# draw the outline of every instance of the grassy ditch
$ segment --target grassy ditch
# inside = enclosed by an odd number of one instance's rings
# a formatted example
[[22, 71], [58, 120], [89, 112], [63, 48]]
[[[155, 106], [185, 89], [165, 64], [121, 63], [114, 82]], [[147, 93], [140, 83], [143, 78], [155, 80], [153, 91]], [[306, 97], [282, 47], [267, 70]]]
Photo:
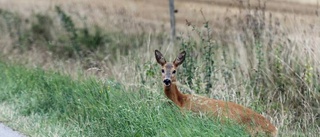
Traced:
[[[40, 69], [27, 69], [20, 66], [16, 66], [0, 63], [0, 95], [0, 102], [3, 112], [1, 113], [2, 121], [6, 121], [11, 126], [29, 136], [213, 136], [245, 136], [246, 134], [241, 127], [227, 124], [221, 125], [213, 120], [205, 117], [200, 117], [187, 114], [183, 116], [177, 108], [169, 104], [158, 94], [152, 94], [146, 90], [141, 89], [139, 92], [124, 91], [121, 85], [113, 81], [107, 80], [103, 82], [92, 79], [79, 78], [75, 80], [67, 76], [54, 72], [46, 72]], [[9, 109], [18, 112], [10, 118], [8, 114], [3, 111], [10, 113]], [[17, 124], [16, 120], [23, 122]]]

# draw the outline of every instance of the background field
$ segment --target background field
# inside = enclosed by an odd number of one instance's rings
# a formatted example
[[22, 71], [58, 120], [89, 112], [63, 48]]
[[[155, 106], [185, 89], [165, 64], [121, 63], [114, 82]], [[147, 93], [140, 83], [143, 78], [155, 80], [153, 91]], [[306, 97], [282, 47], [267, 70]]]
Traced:
[[[91, 133], [120, 135], [134, 133], [128, 130], [122, 130], [122, 126], [133, 126], [133, 131], [140, 130], [151, 124], [150, 133], [142, 132], [138, 135], [153, 135], [166, 136], [167, 133], [156, 131], [158, 125], [146, 122], [150, 118], [165, 125], [173, 121], [166, 121], [166, 115], [174, 113], [171, 108], [163, 104], [167, 101], [162, 92], [162, 85], [160, 81], [160, 70], [154, 59], [154, 50], [158, 49], [164, 53], [168, 60], [172, 60], [180, 50], [186, 50], [188, 54], [187, 60], [179, 70], [178, 74], [181, 90], [186, 93], [191, 92], [214, 98], [236, 102], [251, 108], [265, 116], [278, 127], [280, 135], [297, 136], [315, 136], [320, 130], [319, 88], [320, 28], [319, 8], [317, 0], [286, 0], [259, 1], [255, 0], [248, 1], [228, 0], [175, 0], [178, 11], [176, 15], [178, 32], [177, 40], [174, 44], [170, 43], [169, 26], [168, 1], [146, 0], [73, 0], [65, 1], [55, 0], [50, 1], [22, 0], [0, 0], [0, 57], [4, 64], [19, 64], [30, 69], [41, 68], [39, 72], [32, 72], [31, 74], [49, 77], [42, 73], [42, 69], [59, 73], [70, 76], [72, 80], [87, 79], [91, 77], [99, 83], [93, 85], [105, 85], [105, 81], [113, 81], [122, 85], [121, 91], [124, 95], [114, 95], [115, 99], [128, 95], [129, 103], [133, 104], [150, 101], [153, 107], [160, 107], [156, 112], [150, 111], [150, 116], [139, 111], [135, 113], [119, 112], [117, 106], [125, 101], [115, 102], [111, 108], [104, 106], [105, 102], [101, 103], [96, 97], [86, 98], [85, 92], [78, 97], [92, 102], [96, 108], [97, 112], [82, 112], [82, 108], [73, 115], [89, 114], [95, 114], [95, 118], [89, 117], [87, 122], [80, 123], [78, 118], [58, 109], [63, 103], [51, 106], [55, 102], [64, 102], [69, 99], [59, 98], [52, 100], [49, 93], [54, 92], [53, 96], [57, 97], [66, 90], [54, 89], [36, 89], [39, 97], [34, 100], [48, 100], [52, 102], [31, 108], [26, 108], [10, 98], [22, 98], [20, 104], [28, 100], [23, 99], [33, 94], [25, 90], [23, 95], [17, 94], [12, 95], [10, 89], [4, 84], [0, 92], [7, 98], [2, 100], [2, 105], [9, 110], [17, 109], [16, 118], [21, 115], [37, 119], [44, 125], [48, 124], [48, 130], [55, 130], [53, 136], [61, 134], [69, 136], [78, 131], [87, 130], [82, 135], [90, 135]], [[109, 121], [93, 123], [98, 119], [106, 116], [105, 111], [113, 111], [114, 117], [118, 114], [128, 115], [129, 119], [129, 125], [119, 125], [118, 131], [101, 131], [111, 125], [104, 125]], [[191, 116], [178, 129], [184, 134], [188, 134], [192, 123], [197, 123], [195, 129], [203, 130], [207, 123], [201, 123], [201, 118]], [[69, 120], [74, 121], [77, 130], [66, 132], [62, 129]], [[41, 133], [33, 133], [13, 122], [11, 125], [27, 134], [41, 136]], [[76, 86], [96, 93], [95, 86], [83, 87], [77, 84], [69, 87], [71, 91], [77, 90]], [[233, 127], [220, 135], [230, 135], [242, 129], [238, 127]], [[47, 122], [43, 117], [53, 117], [56, 115], [64, 117]], [[21, 92], [27, 84], [11, 91]], [[85, 125], [90, 123], [96, 126], [88, 130]], [[127, 106], [128, 111], [137, 111], [135, 107]], [[91, 107], [91, 103], [84, 103], [83, 108]], [[28, 113], [20, 113], [19, 109], [27, 109]], [[165, 116], [159, 116], [160, 110], [166, 112]], [[61, 81], [70, 77], [58, 76]], [[40, 98], [42, 94], [50, 97], [45, 99]], [[30, 72], [24, 72], [20, 75], [28, 76]], [[120, 119], [121, 123], [126, 123], [128, 119]], [[169, 131], [168, 135], [176, 134], [176, 131]], [[144, 121], [149, 124], [138, 123], [134, 125], [138, 121]], [[14, 74], [9, 73], [3, 77], [10, 77]], [[29, 91], [33, 91], [36, 86], [31, 86]], [[53, 82], [54, 87], [62, 84]], [[10, 71], [10, 68], [3, 68], [3, 71]], [[119, 90], [115, 88], [110, 95]], [[216, 129], [211, 124], [209, 129]], [[80, 80], [73, 83], [84, 83]], [[12, 85], [17, 82], [12, 79]], [[8, 114], [1, 114], [8, 118]], [[41, 129], [40, 125], [36, 131]], [[206, 133], [217, 133], [214, 131]]]

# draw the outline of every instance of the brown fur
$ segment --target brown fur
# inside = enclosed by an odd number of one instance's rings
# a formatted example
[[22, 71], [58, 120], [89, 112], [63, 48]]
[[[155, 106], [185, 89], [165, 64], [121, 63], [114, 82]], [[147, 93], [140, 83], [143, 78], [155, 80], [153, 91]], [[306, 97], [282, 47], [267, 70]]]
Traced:
[[248, 108], [232, 102], [228, 102], [220, 100], [217, 100], [197, 95], [183, 94], [179, 91], [176, 85], [176, 78], [173, 72], [184, 60], [185, 52], [180, 53], [177, 59], [172, 63], [167, 63], [160, 52], [156, 50], [155, 54], [157, 59], [158, 63], [162, 65], [163, 73], [163, 78], [172, 80], [170, 85], [165, 85], [164, 88], [165, 95], [171, 100], [179, 107], [184, 110], [190, 110], [197, 113], [203, 113], [223, 119], [226, 118], [233, 120], [245, 126], [249, 133], [253, 136], [255, 136], [261, 133], [270, 136], [277, 136], [277, 129], [271, 122], [261, 115]]

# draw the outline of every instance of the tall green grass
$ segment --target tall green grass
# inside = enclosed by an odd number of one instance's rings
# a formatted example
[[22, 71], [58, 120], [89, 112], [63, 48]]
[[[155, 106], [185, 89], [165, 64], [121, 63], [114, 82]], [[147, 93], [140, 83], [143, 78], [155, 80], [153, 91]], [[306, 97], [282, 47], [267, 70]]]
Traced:
[[[53, 71], [46, 72], [41, 69], [26, 69], [25, 67], [10, 65], [4, 63], [0, 63], [0, 95], [0, 100], [1, 104], [5, 102], [9, 104], [13, 104], [21, 116], [30, 117], [34, 115], [45, 117], [48, 123], [39, 129], [32, 129], [37, 126], [31, 126], [25, 134], [29, 136], [54, 136], [49, 131], [45, 131], [46, 126], [57, 124], [68, 125], [70, 130], [57, 135], [59, 136], [246, 136], [244, 129], [239, 126], [228, 124], [221, 125], [218, 121], [206, 117], [196, 116], [189, 113], [181, 114], [180, 110], [176, 107], [167, 103], [163, 98], [162, 94], [156, 94], [144, 89], [138, 92], [124, 91], [121, 84], [110, 80], [98, 81], [92, 78], [88, 78], [80, 77], [76, 80], [69, 77]], [[38, 123], [19, 123], [22, 124], [35, 125]], [[41, 131], [40, 135], [31, 131]], [[149, 96], [141, 96], [142, 93]], [[58, 132], [63, 129], [57, 128]]]

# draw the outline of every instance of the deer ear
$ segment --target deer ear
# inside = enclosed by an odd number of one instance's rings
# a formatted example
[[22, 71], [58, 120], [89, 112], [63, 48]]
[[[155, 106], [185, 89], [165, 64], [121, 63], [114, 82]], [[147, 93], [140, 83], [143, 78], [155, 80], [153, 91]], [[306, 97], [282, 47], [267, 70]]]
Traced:
[[183, 50], [173, 62], [173, 64], [177, 67], [184, 62], [186, 54], [185, 50], [184, 52]]
[[155, 50], [155, 57], [158, 63], [163, 66], [166, 62], [166, 61], [161, 52], [157, 50]]

